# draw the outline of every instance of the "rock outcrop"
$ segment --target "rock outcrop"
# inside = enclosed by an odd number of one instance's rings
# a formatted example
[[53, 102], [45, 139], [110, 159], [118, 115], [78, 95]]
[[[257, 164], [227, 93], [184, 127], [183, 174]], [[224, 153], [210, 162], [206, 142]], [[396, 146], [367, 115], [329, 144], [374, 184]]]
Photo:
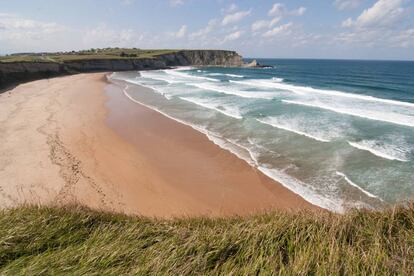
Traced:
[[53, 62], [16, 62], [0, 63], [0, 89], [15, 83], [68, 74], [105, 71], [122, 71], [143, 70], [162, 69], [174, 66], [222, 66], [235, 67], [243, 65], [242, 57], [234, 51], [212, 50], [182, 50], [174, 53], [155, 56], [151, 58], [109, 59], [86, 59], [69, 61], [65, 61], [61, 63]]
[[254, 60], [250, 62], [243, 65], [245, 67], [251, 68], [251, 67], [255, 68], [253, 67], [257, 67], [258, 64], [256, 60]]
[[243, 67], [250, 68], [273, 68], [273, 66], [269, 65], [263, 65], [257, 62], [257, 60], [254, 60], [248, 63], [243, 64]]

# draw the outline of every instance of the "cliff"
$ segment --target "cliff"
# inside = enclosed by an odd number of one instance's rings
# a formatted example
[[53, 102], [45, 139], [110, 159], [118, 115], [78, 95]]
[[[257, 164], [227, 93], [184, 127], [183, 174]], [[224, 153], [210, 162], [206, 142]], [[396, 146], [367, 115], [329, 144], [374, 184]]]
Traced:
[[242, 57], [233, 51], [213, 50], [184, 50], [158, 55], [147, 58], [93, 58], [89, 59], [87, 58], [67, 60], [60, 62], [45, 61], [31, 62], [0, 62], [0, 88], [4, 88], [13, 84], [32, 80], [63, 75], [89, 72], [110, 71], [150, 70], [167, 68], [173, 66], [235, 66], [242, 66], [243, 62]]

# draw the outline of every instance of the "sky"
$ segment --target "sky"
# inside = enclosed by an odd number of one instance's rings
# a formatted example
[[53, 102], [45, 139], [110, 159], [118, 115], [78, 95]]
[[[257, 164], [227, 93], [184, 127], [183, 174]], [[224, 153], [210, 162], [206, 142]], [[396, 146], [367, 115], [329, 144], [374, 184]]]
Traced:
[[0, 0], [0, 55], [19, 52], [63, 51], [110, 47], [165, 48], [229, 49], [237, 51], [245, 57], [290, 58], [384, 59], [414, 60], [414, 0], [281, 0], [277, 1], [259, 0], [117, 0]]

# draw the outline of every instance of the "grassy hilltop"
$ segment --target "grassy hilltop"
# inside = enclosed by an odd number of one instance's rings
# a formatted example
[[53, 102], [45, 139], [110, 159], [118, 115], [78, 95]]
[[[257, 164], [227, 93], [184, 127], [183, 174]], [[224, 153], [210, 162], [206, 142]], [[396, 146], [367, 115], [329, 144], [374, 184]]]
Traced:
[[131, 48], [104, 48], [102, 49], [93, 49], [87, 50], [66, 52], [52, 53], [28, 53], [14, 54], [6, 56], [0, 56], [0, 63], [15, 62], [56, 62], [58, 63], [68, 61], [80, 60], [89, 59], [87, 60], [96, 59], [127, 59], [148, 58], [152, 58], [158, 55], [173, 53], [180, 50], [175, 50], [161, 49], [155, 50]]
[[155, 220], [104, 213], [77, 207], [55, 208], [24, 207], [0, 212], [0, 275], [29, 274], [55, 274], [62, 273], [71, 275], [90, 274], [174, 274], [219, 274], [248, 275], [263, 274], [304, 275], [308, 274], [329, 275], [344, 275], [389, 274], [414, 275], [414, 204], [409, 207], [376, 212], [366, 211], [353, 211], [345, 215], [303, 213], [299, 214], [273, 213], [244, 218]]

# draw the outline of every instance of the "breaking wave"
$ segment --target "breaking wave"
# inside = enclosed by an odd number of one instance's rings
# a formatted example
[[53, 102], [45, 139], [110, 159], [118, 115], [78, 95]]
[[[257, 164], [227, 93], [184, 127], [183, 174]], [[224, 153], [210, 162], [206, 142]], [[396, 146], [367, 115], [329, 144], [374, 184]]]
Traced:
[[406, 158], [406, 152], [402, 149], [397, 148], [393, 148], [392, 145], [384, 144], [377, 141], [369, 140], [364, 140], [359, 142], [354, 142], [348, 141], [348, 144], [357, 149], [367, 151], [371, 153], [376, 156], [386, 159], [391, 160], [395, 160], [403, 162], [407, 162], [411, 160]]
[[290, 91], [299, 94], [319, 94], [329, 96], [348, 98], [366, 101], [383, 103], [392, 105], [403, 106], [407, 107], [414, 108], [414, 103], [392, 100], [388, 99], [378, 98], [371, 96], [364, 95], [333, 90], [327, 90], [312, 88], [312, 87], [292, 85], [292, 84], [283, 83], [283, 79], [275, 78], [279, 81], [272, 81], [266, 80], [256, 79], [245, 81], [230, 81], [230, 82], [260, 87], [266, 87], [273, 88]]
[[232, 107], [224, 105], [219, 103], [215, 103], [210, 100], [203, 100], [198, 98], [184, 97], [180, 97], [180, 99], [184, 100], [203, 107], [217, 111], [227, 116], [238, 119], [243, 119], [243, 117], [237, 107]]
[[414, 117], [412, 116], [398, 113], [388, 112], [384, 112], [377, 110], [371, 110], [359, 108], [355, 108], [351, 106], [345, 107], [332, 106], [328, 104], [319, 102], [307, 102], [291, 100], [281, 100], [286, 103], [298, 105], [317, 108], [328, 110], [337, 113], [350, 115], [355, 116], [366, 119], [374, 120], [379, 121], [406, 126], [414, 127]]
[[374, 198], [380, 199], [381, 200], [378, 196], [374, 195], [371, 193], [367, 191], [349, 179], [344, 173], [337, 171], [336, 170], [336, 174], [341, 177], [344, 178], [347, 183], [356, 188], [362, 192], [369, 197]]
[[324, 138], [317, 134], [313, 133], [308, 133], [303, 130], [303, 127], [300, 127], [300, 125], [295, 123], [291, 124], [284, 119], [282, 120], [277, 119], [279, 118], [266, 118], [264, 119], [257, 119], [257, 121], [261, 122], [261, 123], [269, 125], [276, 128], [281, 129], [301, 135], [312, 139], [321, 142], [330, 142], [330, 139]]
[[242, 75], [233, 74], [223, 73], [210, 73], [207, 75], [212, 76], [226, 76], [234, 78], [244, 78], [244, 76]]
[[207, 83], [188, 83], [188, 85], [194, 86], [199, 88], [201, 89], [213, 91], [225, 94], [239, 96], [239, 97], [248, 98], [268, 99], [272, 99], [276, 97], [277, 96], [275, 93], [271, 92], [248, 91], [245, 91], [237, 89], [232, 88], [228, 86], [218, 85]]

